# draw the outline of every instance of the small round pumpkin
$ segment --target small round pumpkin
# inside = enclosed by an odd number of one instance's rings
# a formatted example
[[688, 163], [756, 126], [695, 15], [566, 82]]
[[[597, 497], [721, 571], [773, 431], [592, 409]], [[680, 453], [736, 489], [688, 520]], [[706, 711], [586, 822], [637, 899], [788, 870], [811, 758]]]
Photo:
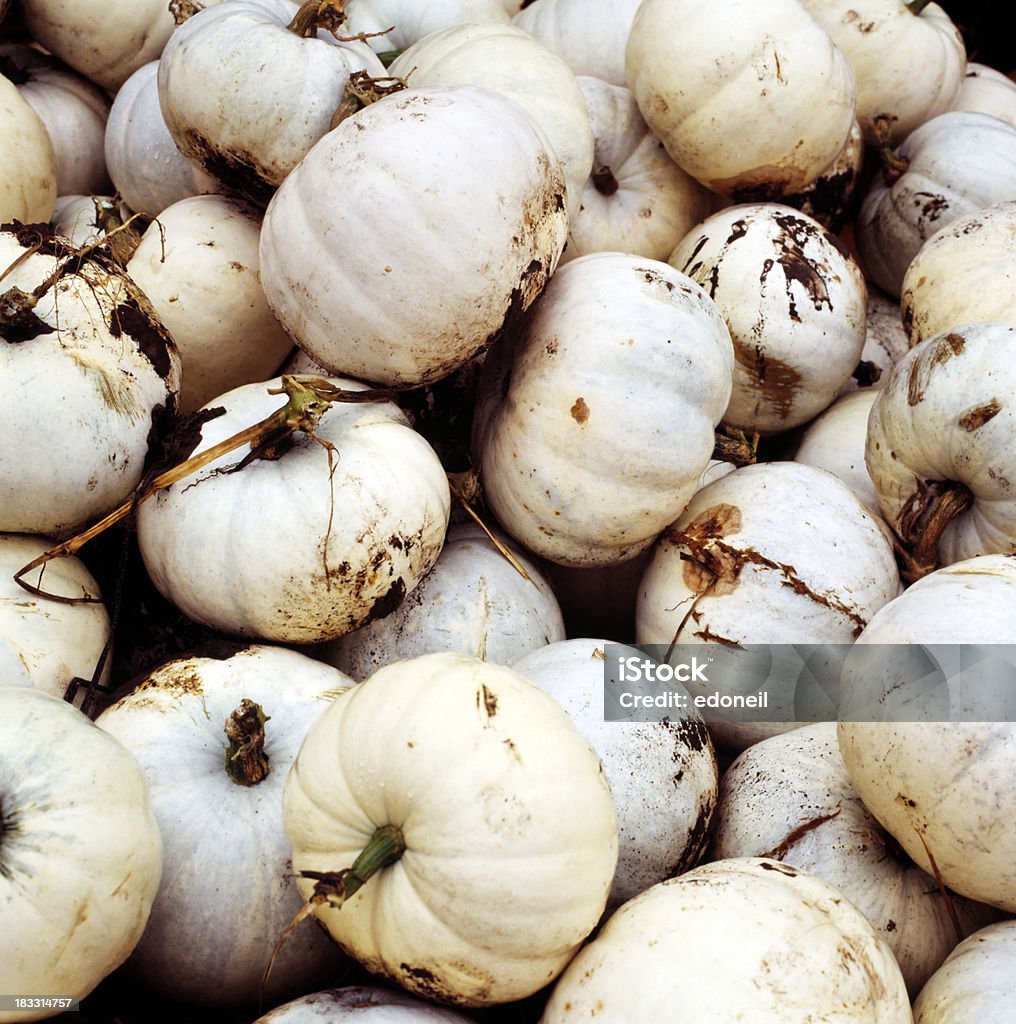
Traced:
[[464, 655], [437, 652], [388, 665], [334, 700], [310, 728], [291, 771], [285, 792], [284, 814], [301, 892], [310, 898], [319, 881], [351, 867], [356, 885], [342, 883], [312, 908], [340, 945], [369, 969], [428, 999], [463, 1006], [484, 1006], [526, 998], [558, 976], [602, 914], [617, 862], [618, 842], [614, 803], [598, 757], [556, 701], [513, 670]]
[[9, 79], [0, 74], [0, 147], [4, 154], [4, 172], [0, 179], [0, 223], [18, 220], [26, 223], [47, 222], [52, 214], [57, 197], [56, 176], [56, 156], [52, 141], [40, 117]]
[[[0, 932], [4, 937], [4, 954], [0, 961], [0, 989], [12, 995], [58, 995], [82, 999], [129, 956], [142, 935], [162, 874], [162, 842], [143, 771], [131, 752], [69, 704], [37, 688], [0, 685]], [[20, 1010], [8, 1005], [0, 1010], [0, 1022], [39, 1020], [55, 1014], [54, 1009]]]

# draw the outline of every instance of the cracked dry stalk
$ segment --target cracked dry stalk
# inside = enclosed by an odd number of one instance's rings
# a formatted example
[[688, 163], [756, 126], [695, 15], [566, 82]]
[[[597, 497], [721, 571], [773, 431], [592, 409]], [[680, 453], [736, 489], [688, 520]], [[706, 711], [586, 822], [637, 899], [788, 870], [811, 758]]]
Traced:
[[388, 389], [346, 390], [320, 378], [283, 375], [280, 388], [268, 388], [268, 394], [285, 394], [289, 397], [285, 405], [271, 415], [142, 483], [127, 500], [96, 523], [45, 552], [20, 569], [13, 578], [24, 589], [33, 594], [63, 603], [93, 603], [101, 599], [90, 597], [64, 597], [41, 590], [41, 571], [39, 585], [30, 584], [23, 577], [38, 567], [42, 572], [49, 561], [73, 555], [88, 542], [132, 513], [145, 500], [221, 457], [248, 445], [250, 450], [239, 462], [225, 471], [234, 473], [255, 459], [278, 459], [291, 446], [294, 433], [299, 431], [323, 446], [331, 457], [334, 447], [314, 432], [321, 417], [334, 402], [373, 402], [390, 400], [396, 393]]
[[912, 583], [938, 568], [938, 543], [946, 528], [973, 505], [973, 494], [963, 483], [948, 481], [936, 487], [922, 486], [897, 517], [894, 530], [895, 545], [901, 566], [901, 574], [907, 583]]

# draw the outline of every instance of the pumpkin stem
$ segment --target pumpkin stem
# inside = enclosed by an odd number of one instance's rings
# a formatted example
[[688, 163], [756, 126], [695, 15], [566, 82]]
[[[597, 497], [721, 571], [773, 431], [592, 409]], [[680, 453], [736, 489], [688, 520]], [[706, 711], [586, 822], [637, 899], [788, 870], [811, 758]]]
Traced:
[[289, 31], [304, 38], [309, 38], [316, 35], [318, 28], [324, 28], [335, 35], [345, 21], [344, 0], [304, 0], [287, 27]]
[[280, 388], [268, 388], [268, 394], [287, 394], [289, 399], [284, 407], [262, 420], [142, 483], [130, 498], [98, 522], [43, 553], [19, 570], [13, 578], [22, 588], [35, 595], [68, 604], [94, 602], [101, 599], [88, 597], [72, 598], [49, 593], [23, 579], [28, 573], [54, 559], [73, 555], [88, 542], [135, 511], [143, 501], [219, 458], [246, 445], [251, 449], [239, 462], [223, 472], [235, 472], [255, 459], [277, 459], [288, 449], [294, 432], [301, 431], [324, 447], [329, 454], [329, 468], [333, 467], [334, 447], [314, 432], [320, 418], [334, 402], [362, 403], [391, 400], [396, 393], [389, 389], [371, 388], [360, 391], [345, 390], [321, 378], [282, 375]]
[[236, 785], [255, 786], [269, 775], [269, 759], [264, 749], [265, 737], [265, 724], [268, 719], [260, 705], [245, 697], [226, 720], [224, 730], [229, 742], [225, 755], [225, 771]]
[[403, 833], [398, 826], [388, 824], [377, 828], [351, 867], [334, 872], [300, 871], [300, 877], [314, 880], [315, 884], [311, 895], [283, 931], [270, 956], [262, 976], [259, 1006], [262, 1002], [270, 971], [282, 947], [297, 926], [313, 913], [315, 907], [323, 903], [338, 908], [379, 870], [396, 862], [406, 850]]
[[905, 5], [906, 9], [914, 16], [920, 16], [924, 9], [925, 9], [932, 0], [910, 0]]
[[591, 176], [591, 180], [594, 186], [599, 193], [608, 197], [615, 194], [619, 188], [619, 184], [610, 167], [606, 165], [601, 165], [593, 170]]
[[880, 159], [884, 178], [887, 184], [891, 184], [898, 180], [907, 170], [909, 166], [909, 160], [892, 147], [893, 118], [888, 115], [877, 115], [873, 121], [873, 125], [876, 143], [876, 150]]
[[451, 493], [459, 502], [471, 519], [480, 527], [497, 550], [526, 581], [532, 582], [532, 578], [514, 554], [490, 529], [473, 506], [481, 500], [480, 484], [476, 473], [472, 470], [458, 473], [446, 473]]
[[205, 5], [195, 0], [170, 0], [168, 7], [170, 13], [173, 17], [174, 21], [177, 26], [181, 25], [191, 17], [205, 9]]
[[345, 87], [343, 99], [333, 115], [329, 129], [333, 129], [345, 119], [367, 106], [387, 96], [407, 88], [407, 79], [396, 76], [372, 77], [364, 70], [359, 70], [350, 74]]
[[896, 531], [903, 545], [900, 551], [903, 577], [910, 584], [938, 568], [938, 543], [948, 525], [973, 505], [973, 493], [961, 482], [949, 481], [939, 488], [923, 486], [897, 517]]
[[725, 424], [721, 424], [714, 433], [714, 449], [711, 459], [733, 463], [737, 467], [753, 464], [757, 461], [757, 450], [760, 438], [759, 432], [754, 432], [749, 436], [743, 431]]

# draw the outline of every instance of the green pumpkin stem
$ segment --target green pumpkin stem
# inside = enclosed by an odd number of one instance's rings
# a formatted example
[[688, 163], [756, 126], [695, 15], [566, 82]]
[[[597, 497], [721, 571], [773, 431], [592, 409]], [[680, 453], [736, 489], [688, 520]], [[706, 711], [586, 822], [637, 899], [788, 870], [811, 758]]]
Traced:
[[229, 741], [225, 756], [225, 771], [235, 784], [249, 787], [261, 783], [269, 774], [269, 759], [264, 749], [265, 737], [265, 723], [269, 720], [260, 705], [245, 697], [226, 720], [224, 730]]

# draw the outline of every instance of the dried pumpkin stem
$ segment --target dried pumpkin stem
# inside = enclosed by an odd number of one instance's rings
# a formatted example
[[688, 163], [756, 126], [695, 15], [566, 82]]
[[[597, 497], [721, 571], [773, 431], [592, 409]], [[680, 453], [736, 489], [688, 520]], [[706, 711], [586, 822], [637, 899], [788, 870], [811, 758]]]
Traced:
[[265, 750], [265, 723], [269, 720], [260, 705], [248, 698], [244, 698], [226, 720], [224, 730], [229, 743], [225, 755], [225, 770], [230, 779], [239, 786], [253, 786], [263, 781], [269, 774], [269, 759]]
[[738, 467], [754, 464], [757, 460], [757, 452], [760, 436], [757, 431], [749, 435], [739, 429], [722, 424], [714, 431], [714, 448], [712, 456], [714, 460], [729, 462]]
[[901, 558], [903, 563], [902, 576], [910, 584], [938, 568], [938, 544], [946, 528], [959, 516], [968, 510], [973, 504], [973, 494], [962, 482], [950, 481], [934, 492], [929, 489], [916, 505], [916, 511], [908, 506], [897, 520], [897, 533], [902, 541]]
[[287, 29], [300, 37], [307, 38], [314, 36], [319, 28], [323, 28], [335, 35], [346, 19], [344, 8], [344, 0], [305, 0], [293, 17]]
[[911, 1], [905, 4], [906, 9], [914, 16], [920, 16], [923, 11], [929, 4], [932, 0], [909, 0]]

